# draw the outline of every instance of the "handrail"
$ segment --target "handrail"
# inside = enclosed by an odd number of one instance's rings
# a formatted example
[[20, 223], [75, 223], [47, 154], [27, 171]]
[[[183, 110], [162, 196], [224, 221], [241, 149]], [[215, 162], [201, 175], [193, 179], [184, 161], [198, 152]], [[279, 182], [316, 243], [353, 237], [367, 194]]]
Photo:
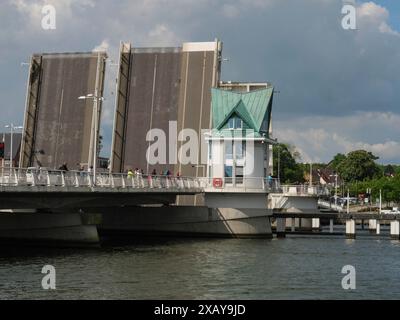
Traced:
[[0, 167], [0, 185], [7, 186], [35, 186], [58, 187], [81, 187], [116, 188], [155, 189], [176, 189], [183, 190], [192, 189], [211, 190], [215, 191], [222, 190], [238, 192], [252, 192], [281, 193], [289, 196], [294, 195], [306, 196], [325, 195], [329, 193], [326, 187], [313, 185], [281, 185], [279, 180], [275, 178], [255, 177], [224, 177], [220, 178], [198, 177], [192, 177], [165, 175], [149, 175], [138, 173], [119, 173], [97, 172], [95, 182], [93, 172], [72, 170], [68, 171], [59, 170], [55, 170], [47, 168], [18, 168]]
[[274, 192], [280, 192], [280, 185], [279, 180], [274, 178], [270, 179], [262, 177], [227, 177], [217, 178], [201, 177], [198, 178], [206, 189], [221, 190], [236, 190], [241, 192], [252, 191], [259, 190], [257, 191]]
[[59, 187], [88, 187], [131, 188], [141, 189], [150, 188], [177, 189], [192, 189], [201, 188], [199, 181], [196, 178], [138, 174], [122, 173], [112, 173], [100, 172], [96, 174], [96, 181], [94, 181], [93, 173], [88, 171], [78, 171], [72, 170], [70, 171], [56, 170], [44, 168], [10, 168], [4, 168], [0, 167], [0, 185], [13, 186], [36, 186]]

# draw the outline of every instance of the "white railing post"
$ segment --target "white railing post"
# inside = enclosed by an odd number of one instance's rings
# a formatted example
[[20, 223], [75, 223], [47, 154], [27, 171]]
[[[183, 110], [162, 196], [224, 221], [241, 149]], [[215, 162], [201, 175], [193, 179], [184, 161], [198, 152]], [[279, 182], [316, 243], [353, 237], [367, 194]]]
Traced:
[[78, 172], [75, 171], [75, 187], [79, 187], [79, 177]]
[[92, 177], [91, 172], [88, 172], [88, 176], [87, 174], [88, 180], [88, 186], [93, 186], [92, 181]]
[[132, 188], [135, 188], [135, 179], [133, 175], [130, 177]]
[[18, 177], [16, 169], [12, 169], [14, 170], [14, 175], [15, 183], [18, 187], [19, 182], [18, 179]]
[[65, 187], [65, 176], [64, 171], [61, 171], [61, 174], [62, 186]]
[[32, 172], [32, 186], [36, 186], [37, 179], [36, 172]]
[[110, 178], [110, 183], [112, 188], [116, 187], [115, 186], [114, 175], [111, 173], [109, 174]]
[[121, 180], [122, 188], [126, 188], [126, 186], [125, 177], [123, 173], [121, 176]]

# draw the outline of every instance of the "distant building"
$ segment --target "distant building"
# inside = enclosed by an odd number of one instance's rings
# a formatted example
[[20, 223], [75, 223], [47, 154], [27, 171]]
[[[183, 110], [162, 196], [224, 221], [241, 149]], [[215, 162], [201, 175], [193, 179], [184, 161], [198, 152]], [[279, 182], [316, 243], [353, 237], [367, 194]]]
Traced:
[[[11, 138], [11, 133], [0, 133], [0, 143], [4, 143], [4, 157], [2, 160], [0, 157], [1, 163], [0, 165], [4, 167], [8, 167], [10, 163], [11, 141], [10, 136]], [[12, 161], [12, 166], [16, 168], [19, 164], [19, 159], [21, 147], [22, 133], [13, 133], [13, 140]]]
[[[319, 168], [317, 169], [313, 169], [312, 172], [312, 183], [317, 184], [335, 186], [335, 184], [340, 185], [343, 183], [343, 179], [341, 178], [339, 174], [338, 173], [337, 180], [336, 182], [336, 171], [332, 169], [328, 168]], [[308, 171], [306, 174], [305, 172], [305, 180], [310, 183], [310, 175]]]

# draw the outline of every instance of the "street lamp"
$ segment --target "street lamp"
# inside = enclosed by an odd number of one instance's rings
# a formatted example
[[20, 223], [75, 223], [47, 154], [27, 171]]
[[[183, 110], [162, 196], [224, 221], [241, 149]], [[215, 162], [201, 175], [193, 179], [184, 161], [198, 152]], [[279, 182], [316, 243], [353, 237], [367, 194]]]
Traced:
[[93, 150], [93, 184], [96, 185], [96, 177], [97, 157], [97, 141], [98, 121], [98, 101], [104, 101], [104, 97], [101, 97], [97, 96], [97, 88], [95, 94], [88, 94], [85, 96], [81, 96], [77, 98], [80, 100], [93, 99], [93, 103], [94, 123], [94, 131]]
[[330, 175], [330, 177], [335, 177], [335, 207], [337, 207], [337, 191], [338, 179], [338, 175], [336, 172], [334, 175]]
[[14, 130], [21, 130], [24, 128], [21, 126], [13, 126], [15, 125], [11, 123], [10, 125], [6, 125], [5, 128], [9, 128], [10, 130], [10, 154], [9, 158], [10, 164], [9, 163], [10, 169], [10, 174], [13, 166], [13, 136]]

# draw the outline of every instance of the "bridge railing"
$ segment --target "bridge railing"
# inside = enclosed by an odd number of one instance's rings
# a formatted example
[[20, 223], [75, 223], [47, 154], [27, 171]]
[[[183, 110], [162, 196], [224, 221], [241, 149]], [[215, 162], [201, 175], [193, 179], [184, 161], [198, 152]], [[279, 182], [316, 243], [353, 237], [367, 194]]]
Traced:
[[233, 190], [242, 192], [243, 191], [252, 191], [256, 190], [268, 192], [280, 192], [280, 184], [278, 179], [270, 179], [262, 177], [229, 177], [215, 178], [201, 177], [198, 178], [200, 182], [202, 187], [209, 190], [226, 190], [228, 191]]
[[328, 195], [330, 194], [329, 189], [323, 186], [319, 185], [307, 185], [303, 184], [305, 185], [282, 185], [281, 187], [281, 191], [283, 194], [297, 196], [319, 196]]
[[291, 196], [316, 196], [329, 195], [329, 191], [326, 187], [318, 185], [281, 185], [280, 180], [275, 178], [253, 177], [225, 177], [221, 178], [199, 178], [203, 188], [216, 190], [218, 189], [244, 191], [251, 191], [258, 190], [273, 193], [280, 193]]
[[82, 171], [67, 171], [46, 169], [34, 168], [0, 168], [0, 185], [9, 186], [26, 186], [69, 187], [89, 187], [130, 188], [144, 189], [149, 188], [172, 189], [185, 189], [202, 188], [201, 182], [197, 178], [165, 176], [159, 176], [136, 174], [108, 173], [101, 172], [97, 173], [94, 182], [94, 176], [92, 172]]

